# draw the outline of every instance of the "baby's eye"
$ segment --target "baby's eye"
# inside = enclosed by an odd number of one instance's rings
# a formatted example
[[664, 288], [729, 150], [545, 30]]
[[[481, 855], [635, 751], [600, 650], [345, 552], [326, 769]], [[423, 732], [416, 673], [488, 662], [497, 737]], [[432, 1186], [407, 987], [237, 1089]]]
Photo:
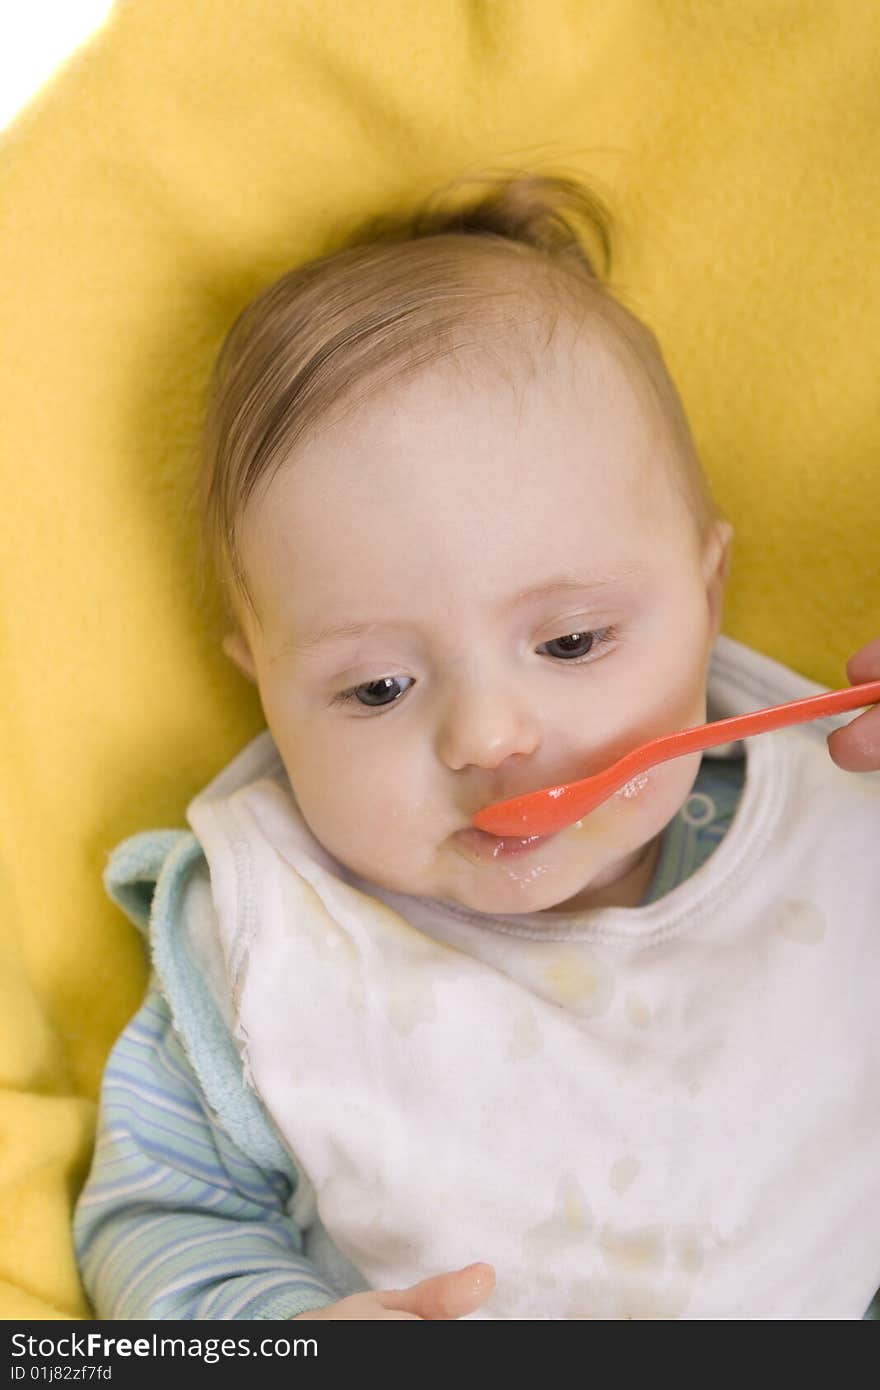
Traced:
[[342, 705], [355, 701], [369, 708], [378, 708], [394, 703], [398, 695], [402, 681], [407, 681], [412, 684], [411, 678], [384, 677], [377, 680], [365, 683], [338, 693], [330, 703], [337, 705]]
[[573, 661], [600, 650], [613, 640], [616, 631], [612, 626], [592, 631], [576, 631], [548, 641], [542, 645], [549, 649], [556, 647], [556, 651], [549, 651], [548, 655], [560, 657], [564, 660]]
[[550, 655], [560, 655], [566, 658], [574, 658], [585, 655], [590, 651], [594, 644], [596, 634], [592, 632], [576, 632], [548, 641], [545, 645], [548, 649], [554, 647], [559, 649], [558, 653], [550, 651]]

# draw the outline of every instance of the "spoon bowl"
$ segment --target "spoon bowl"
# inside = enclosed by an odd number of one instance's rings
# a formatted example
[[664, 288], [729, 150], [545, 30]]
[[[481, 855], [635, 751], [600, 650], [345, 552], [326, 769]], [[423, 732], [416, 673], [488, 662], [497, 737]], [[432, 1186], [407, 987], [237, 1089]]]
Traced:
[[664, 735], [638, 746], [600, 772], [580, 780], [527, 793], [487, 806], [471, 818], [473, 826], [498, 836], [543, 836], [553, 834], [588, 813], [651, 767], [675, 758], [746, 737], [880, 702], [880, 680], [874, 680]]

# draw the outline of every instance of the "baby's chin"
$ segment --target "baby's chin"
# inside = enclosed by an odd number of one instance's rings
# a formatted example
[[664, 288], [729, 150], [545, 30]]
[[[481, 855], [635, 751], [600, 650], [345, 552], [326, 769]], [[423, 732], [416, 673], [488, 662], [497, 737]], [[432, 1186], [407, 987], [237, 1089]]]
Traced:
[[475, 913], [490, 916], [532, 915], [551, 911], [566, 912], [587, 911], [594, 907], [637, 905], [647, 890], [656, 858], [657, 836], [626, 845], [622, 853], [606, 843], [601, 845], [571, 826], [549, 841], [506, 861], [470, 862], [456, 855], [452, 864], [448, 860], [439, 872], [404, 874], [383, 871], [374, 862], [368, 875], [355, 871], [363, 886], [383, 888], [400, 895], [449, 903]]
[[516, 871], [492, 882], [458, 885], [444, 897], [469, 911], [495, 916], [534, 915], [546, 912], [587, 912], [594, 908], [638, 905], [647, 890], [651, 874], [639, 874], [639, 866], [650, 855], [652, 867], [655, 859], [649, 844], [620, 866], [605, 867], [593, 874], [568, 874], [542, 862], [520, 866]]
[[460, 865], [445, 879], [445, 891], [431, 895], [481, 914], [504, 916], [550, 912], [578, 912], [600, 907], [637, 905], [643, 899], [653, 874], [659, 847], [659, 835], [633, 839], [632, 826], [627, 841], [614, 844], [583, 827], [572, 827], [514, 857]]

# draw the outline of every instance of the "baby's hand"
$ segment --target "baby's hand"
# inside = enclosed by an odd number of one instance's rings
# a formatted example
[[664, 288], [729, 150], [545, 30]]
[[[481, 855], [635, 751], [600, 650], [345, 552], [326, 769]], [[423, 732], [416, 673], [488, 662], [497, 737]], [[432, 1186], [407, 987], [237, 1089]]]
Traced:
[[473, 1311], [490, 1296], [495, 1286], [495, 1273], [491, 1264], [477, 1263], [456, 1271], [427, 1278], [405, 1289], [360, 1292], [325, 1307], [305, 1312], [292, 1319], [365, 1320], [387, 1319], [410, 1320], [456, 1319]]
[[[827, 743], [831, 757], [838, 766], [847, 771], [861, 771], [880, 770], [880, 705], [875, 705], [843, 727], [834, 731], [828, 738]], [[880, 637], [873, 640], [853, 655], [847, 664], [847, 675], [850, 682], [854, 684], [880, 678]]]

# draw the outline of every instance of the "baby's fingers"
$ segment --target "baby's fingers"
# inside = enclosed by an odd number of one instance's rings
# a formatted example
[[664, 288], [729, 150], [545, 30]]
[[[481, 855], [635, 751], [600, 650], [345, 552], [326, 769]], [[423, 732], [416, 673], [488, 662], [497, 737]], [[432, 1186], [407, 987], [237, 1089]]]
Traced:
[[418, 1314], [386, 1308], [382, 1301], [383, 1296], [372, 1291], [364, 1291], [345, 1298], [335, 1303], [296, 1315], [295, 1320], [419, 1320]]
[[456, 1271], [427, 1278], [405, 1289], [378, 1292], [377, 1296], [386, 1308], [415, 1315], [426, 1320], [455, 1319], [473, 1311], [491, 1295], [495, 1286], [495, 1274], [492, 1265], [477, 1263]]

